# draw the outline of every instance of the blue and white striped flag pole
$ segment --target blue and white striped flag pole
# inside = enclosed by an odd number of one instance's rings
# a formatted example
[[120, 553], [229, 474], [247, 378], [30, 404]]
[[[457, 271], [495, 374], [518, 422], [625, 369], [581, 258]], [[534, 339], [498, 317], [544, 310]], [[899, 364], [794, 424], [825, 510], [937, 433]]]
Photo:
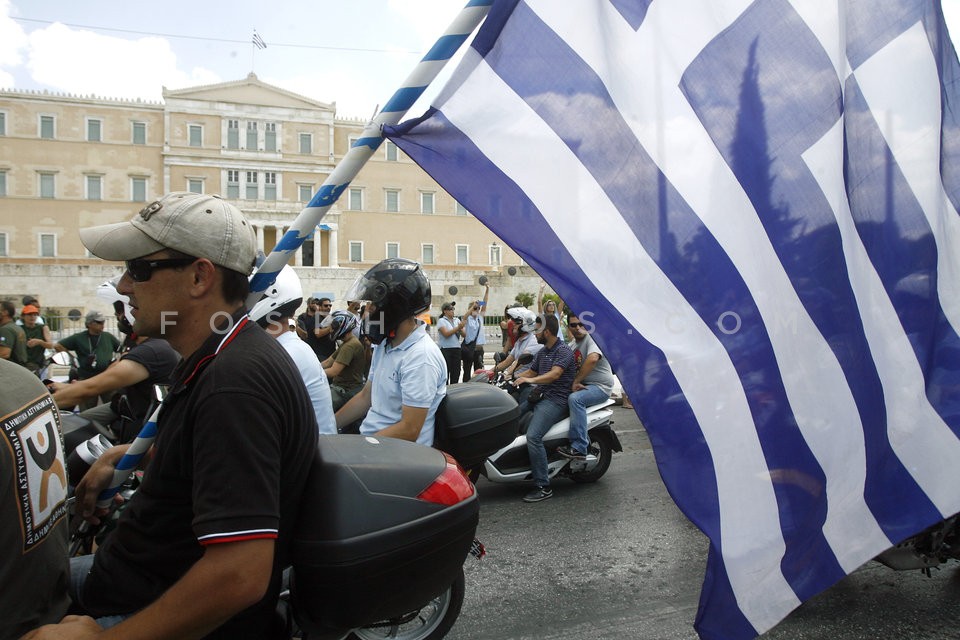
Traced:
[[152, 414], [150, 418], [144, 425], [128, 449], [116, 465], [113, 479], [109, 488], [102, 491], [98, 497], [97, 506], [101, 508], [108, 508], [114, 496], [119, 492], [119, 488], [130, 474], [137, 466], [154, 441], [157, 433], [157, 422], [162, 402]]
[[251, 307], [262, 297], [262, 293], [275, 281], [277, 275], [293, 254], [303, 243], [383, 141], [382, 126], [397, 124], [488, 13], [493, 0], [470, 0], [385, 106], [370, 122], [342, 160], [334, 169], [311, 200], [292, 223], [291, 227], [274, 248], [251, 280], [247, 306]]

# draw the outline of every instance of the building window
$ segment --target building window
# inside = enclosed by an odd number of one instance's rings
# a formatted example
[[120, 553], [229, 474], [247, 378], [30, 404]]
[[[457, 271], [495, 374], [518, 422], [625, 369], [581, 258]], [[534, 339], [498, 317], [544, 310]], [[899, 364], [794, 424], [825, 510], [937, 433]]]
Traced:
[[55, 139], [55, 116], [47, 116], [41, 115], [39, 125], [39, 134], [41, 139]]
[[350, 188], [349, 191], [348, 210], [359, 211], [363, 209], [363, 188]]
[[188, 126], [189, 146], [194, 147], [201, 147], [203, 143], [203, 126], [198, 124], [192, 124]]
[[227, 170], [227, 197], [231, 199], [239, 199], [239, 170]]
[[146, 123], [142, 122], [132, 122], [132, 143], [136, 145], [146, 145]]
[[469, 245], [461, 244], [456, 244], [456, 264], [461, 265], [465, 265], [469, 263]]
[[298, 198], [300, 202], [308, 203], [312, 199], [313, 193], [313, 185], [309, 185], [300, 184], [298, 187]]
[[7, 197], [7, 171], [0, 171], [0, 197]]
[[399, 242], [386, 242], [386, 258], [390, 259], [393, 258], [399, 258]]
[[432, 192], [421, 192], [420, 197], [421, 200], [420, 207], [422, 214], [434, 214], [434, 200], [435, 194]]
[[7, 234], [0, 232], [0, 257], [5, 257], [9, 256], [8, 245], [8, 241]]
[[363, 241], [350, 241], [349, 246], [349, 258], [350, 262], [363, 262]]
[[203, 188], [204, 181], [201, 179], [187, 179], [187, 190], [193, 193], [202, 194], [204, 193]]
[[385, 210], [388, 212], [399, 212], [399, 190], [387, 189], [385, 192]]
[[41, 198], [55, 198], [55, 174], [51, 173], [39, 173], [39, 189]]
[[390, 141], [385, 141], [385, 156], [387, 161], [398, 161], [399, 156], [399, 152], [398, 148], [396, 144]]
[[253, 121], [248, 121], [246, 131], [246, 149], [250, 151], [258, 151], [258, 141], [257, 122]]
[[312, 134], [308, 133], [299, 133], [299, 152], [302, 154], [312, 154]]
[[492, 266], [501, 266], [501, 247], [495, 244], [489, 246], [489, 264]]
[[315, 259], [314, 258], [314, 242], [311, 238], [304, 241], [301, 247], [301, 262], [302, 266], [307, 267], [314, 266]]
[[265, 172], [264, 177], [264, 199], [270, 201], [275, 201], [277, 198], [277, 176], [276, 172]]
[[0, 136], [6, 136], [6, 113], [1, 111], [0, 112]]
[[276, 123], [272, 122], [265, 123], [264, 146], [265, 151], [272, 152], [276, 152], [277, 148], [276, 141]]
[[102, 200], [102, 176], [96, 175], [85, 175], [86, 200]]
[[250, 200], [258, 200], [258, 173], [254, 171], [246, 171], [245, 194], [245, 199]]
[[57, 238], [55, 234], [49, 233], [40, 233], [39, 238], [38, 245], [40, 257], [56, 257], [57, 241], [56, 243]]
[[146, 202], [147, 198], [147, 178], [143, 177], [131, 177], [131, 200], [134, 202]]
[[239, 121], [235, 119], [228, 119], [227, 124], [227, 149], [234, 150], [239, 149]]
[[456, 201], [455, 212], [456, 215], [464, 216], [468, 215], [467, 209], [460, 203]]
[[102, 142], [102, 134], [101, 130], [102, 126], [102, 121], [99, 119], [89, 118], [87, 121], [87, 141], [94, 142]]
[[434, 244], [421, 244], [421, 264], [434, 264], [435, 255]]

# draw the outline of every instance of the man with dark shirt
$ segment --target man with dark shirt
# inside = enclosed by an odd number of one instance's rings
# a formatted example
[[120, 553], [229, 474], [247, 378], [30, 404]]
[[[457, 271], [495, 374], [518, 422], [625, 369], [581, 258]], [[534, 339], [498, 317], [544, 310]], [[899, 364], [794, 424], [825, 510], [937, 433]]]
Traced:
[[[125, 260], [127, 269], [116, 290], [129, 297], [137, 335], [165, 338], [183, 358], [159, 414], [157, 439], [141, 485], [121, 515], [116, 528], [93, 556], [72, 560], [76, 601], [91, 617], [69, 617], [58, 625], [41, 628], [32, 637], [65, 639], [98, 637], [104, 625], [116, 625], [103, 635], [127, 638], [273, 638], [282, 568], [291, 561], [292, 530], [317, 445], [318, 429], [311, 402], [295, 365], [279, 343], [246, 317], [244, 304], [256, 252], [252, 228], [237, 208], [214, 195], [174, 192], [146, 206], [128, 222], [80, 230], [81, 239], [91, 253], [106, 260]], [[95, 498], [108, 484], [125, 446], [106, 451], [76, 488], [80, 513], [96, 521]]]
[[533, 415], [526, 430], [527, 444], [533, 477], [536, 487], [524, 497], [524, 502], [537, 502], [551, 498], [553, 494], [548, 477], [548, 463], [543, 436], [554, 424], [568, 415], [568, 397], [577, 372], [573, 351], [559, 337], [559, 320], [553, 315], [542, 315], [537, 318], [537, 340], [544, 346], [536, 354], [530, 367], [516, 378], [515, 385], [519, 387], [525, 384], [535, 384], [542, 397], [533, 404], [529, 395], [520, 405], [521, 414], [532, 411]]
[[327, 321], [330, 315], [332, 307], [332, 301], [328, 298], [313, 298], [308, 305], [308, 311], [297, 317], [297, 332], [313, 350], [320, 362], [325, 361], [336, 349], [336, 341], [330, 338], [331, 329]]
[[[153, 400], [153, 384], [168, 385], [180, 357], [164, 339], [136, 336], [136, 345], [102, 373], [93, 377], [71, 383], [53, 383], [49, 387], [58, 406], [71, 407], [81, 403], [88, 398], [107, 395], [115, 392], [114, 401], [82, 411], [80, 415], [94, 423], [100, 431], [114, 442], [129, 442], [148, 416], [146, 414]], [[136, 424], [125, 430], [120, 423], [121, 416], [128, 416]], [[118, 407], [121, 397], [128, 407]]]

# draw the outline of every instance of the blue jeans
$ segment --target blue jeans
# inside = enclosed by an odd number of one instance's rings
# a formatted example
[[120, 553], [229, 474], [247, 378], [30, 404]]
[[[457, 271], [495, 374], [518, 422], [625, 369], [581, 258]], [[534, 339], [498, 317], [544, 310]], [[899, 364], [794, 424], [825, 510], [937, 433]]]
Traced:
[[604, 401], [610, 395], [597, 385], [586, 385], [586, 388], [572, 393], [568, 398], [568, 405], [570, 416], [570, 423], [568, 435], [573, 448], [582, 453], [588, 453], [589, 440], [587, 433], [587, 427], [586, 408]]
[[543, 436], [554, 424], [564, 418], [568, 412], [568, 406], [556, 404], [547, 399], [543, 399], [532, 406], [525, 401], [520, 405], [521, 414], [532, 411], [533, 415], [528, 426], [526, 434], [528, 451], [534, 483], [539, 487], [549, 487], [548, 466], [546, 450], [543, 444]]
[[[69, 593], [74, 602], [86, 611], [86, 609], [80, 597], [83, 585], [93, 565], [94, 554], [70, 558], [70, 582]], [[96, 619], [97, 624], [106, 629], [115, 626], [133, 614], [126, 615], [116, 615], [100, 617]]]

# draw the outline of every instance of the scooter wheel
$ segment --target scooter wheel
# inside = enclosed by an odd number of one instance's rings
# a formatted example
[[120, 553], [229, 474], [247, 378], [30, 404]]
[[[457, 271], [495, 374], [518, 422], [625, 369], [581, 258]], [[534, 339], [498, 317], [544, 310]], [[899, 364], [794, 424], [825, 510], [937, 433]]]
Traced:
[[590, 483], [595, 482], [601, 478], [607, 471], [611, 463], [613, 451], [611, 440], [609, 434], [605, 431], [597, 431], [590, 434], [590, 442], [589, 446], [590, 450], [594, 451], [598, 458], [598, 463], [592, 470], [571, 473], [570, 477], [574, 482], [581, 483]]
[[445, 637], [457, 619], [462, 607], [465, 590], [465, 578], [462, 568], [455, 582], [438, 597], [425, 604], [418, 610], [394, 620], [389, 620], [370, 626], [356, 629], [348, 636], [348, 640], [380, 640], [388, 638], [394, 640], [439, 640]]

